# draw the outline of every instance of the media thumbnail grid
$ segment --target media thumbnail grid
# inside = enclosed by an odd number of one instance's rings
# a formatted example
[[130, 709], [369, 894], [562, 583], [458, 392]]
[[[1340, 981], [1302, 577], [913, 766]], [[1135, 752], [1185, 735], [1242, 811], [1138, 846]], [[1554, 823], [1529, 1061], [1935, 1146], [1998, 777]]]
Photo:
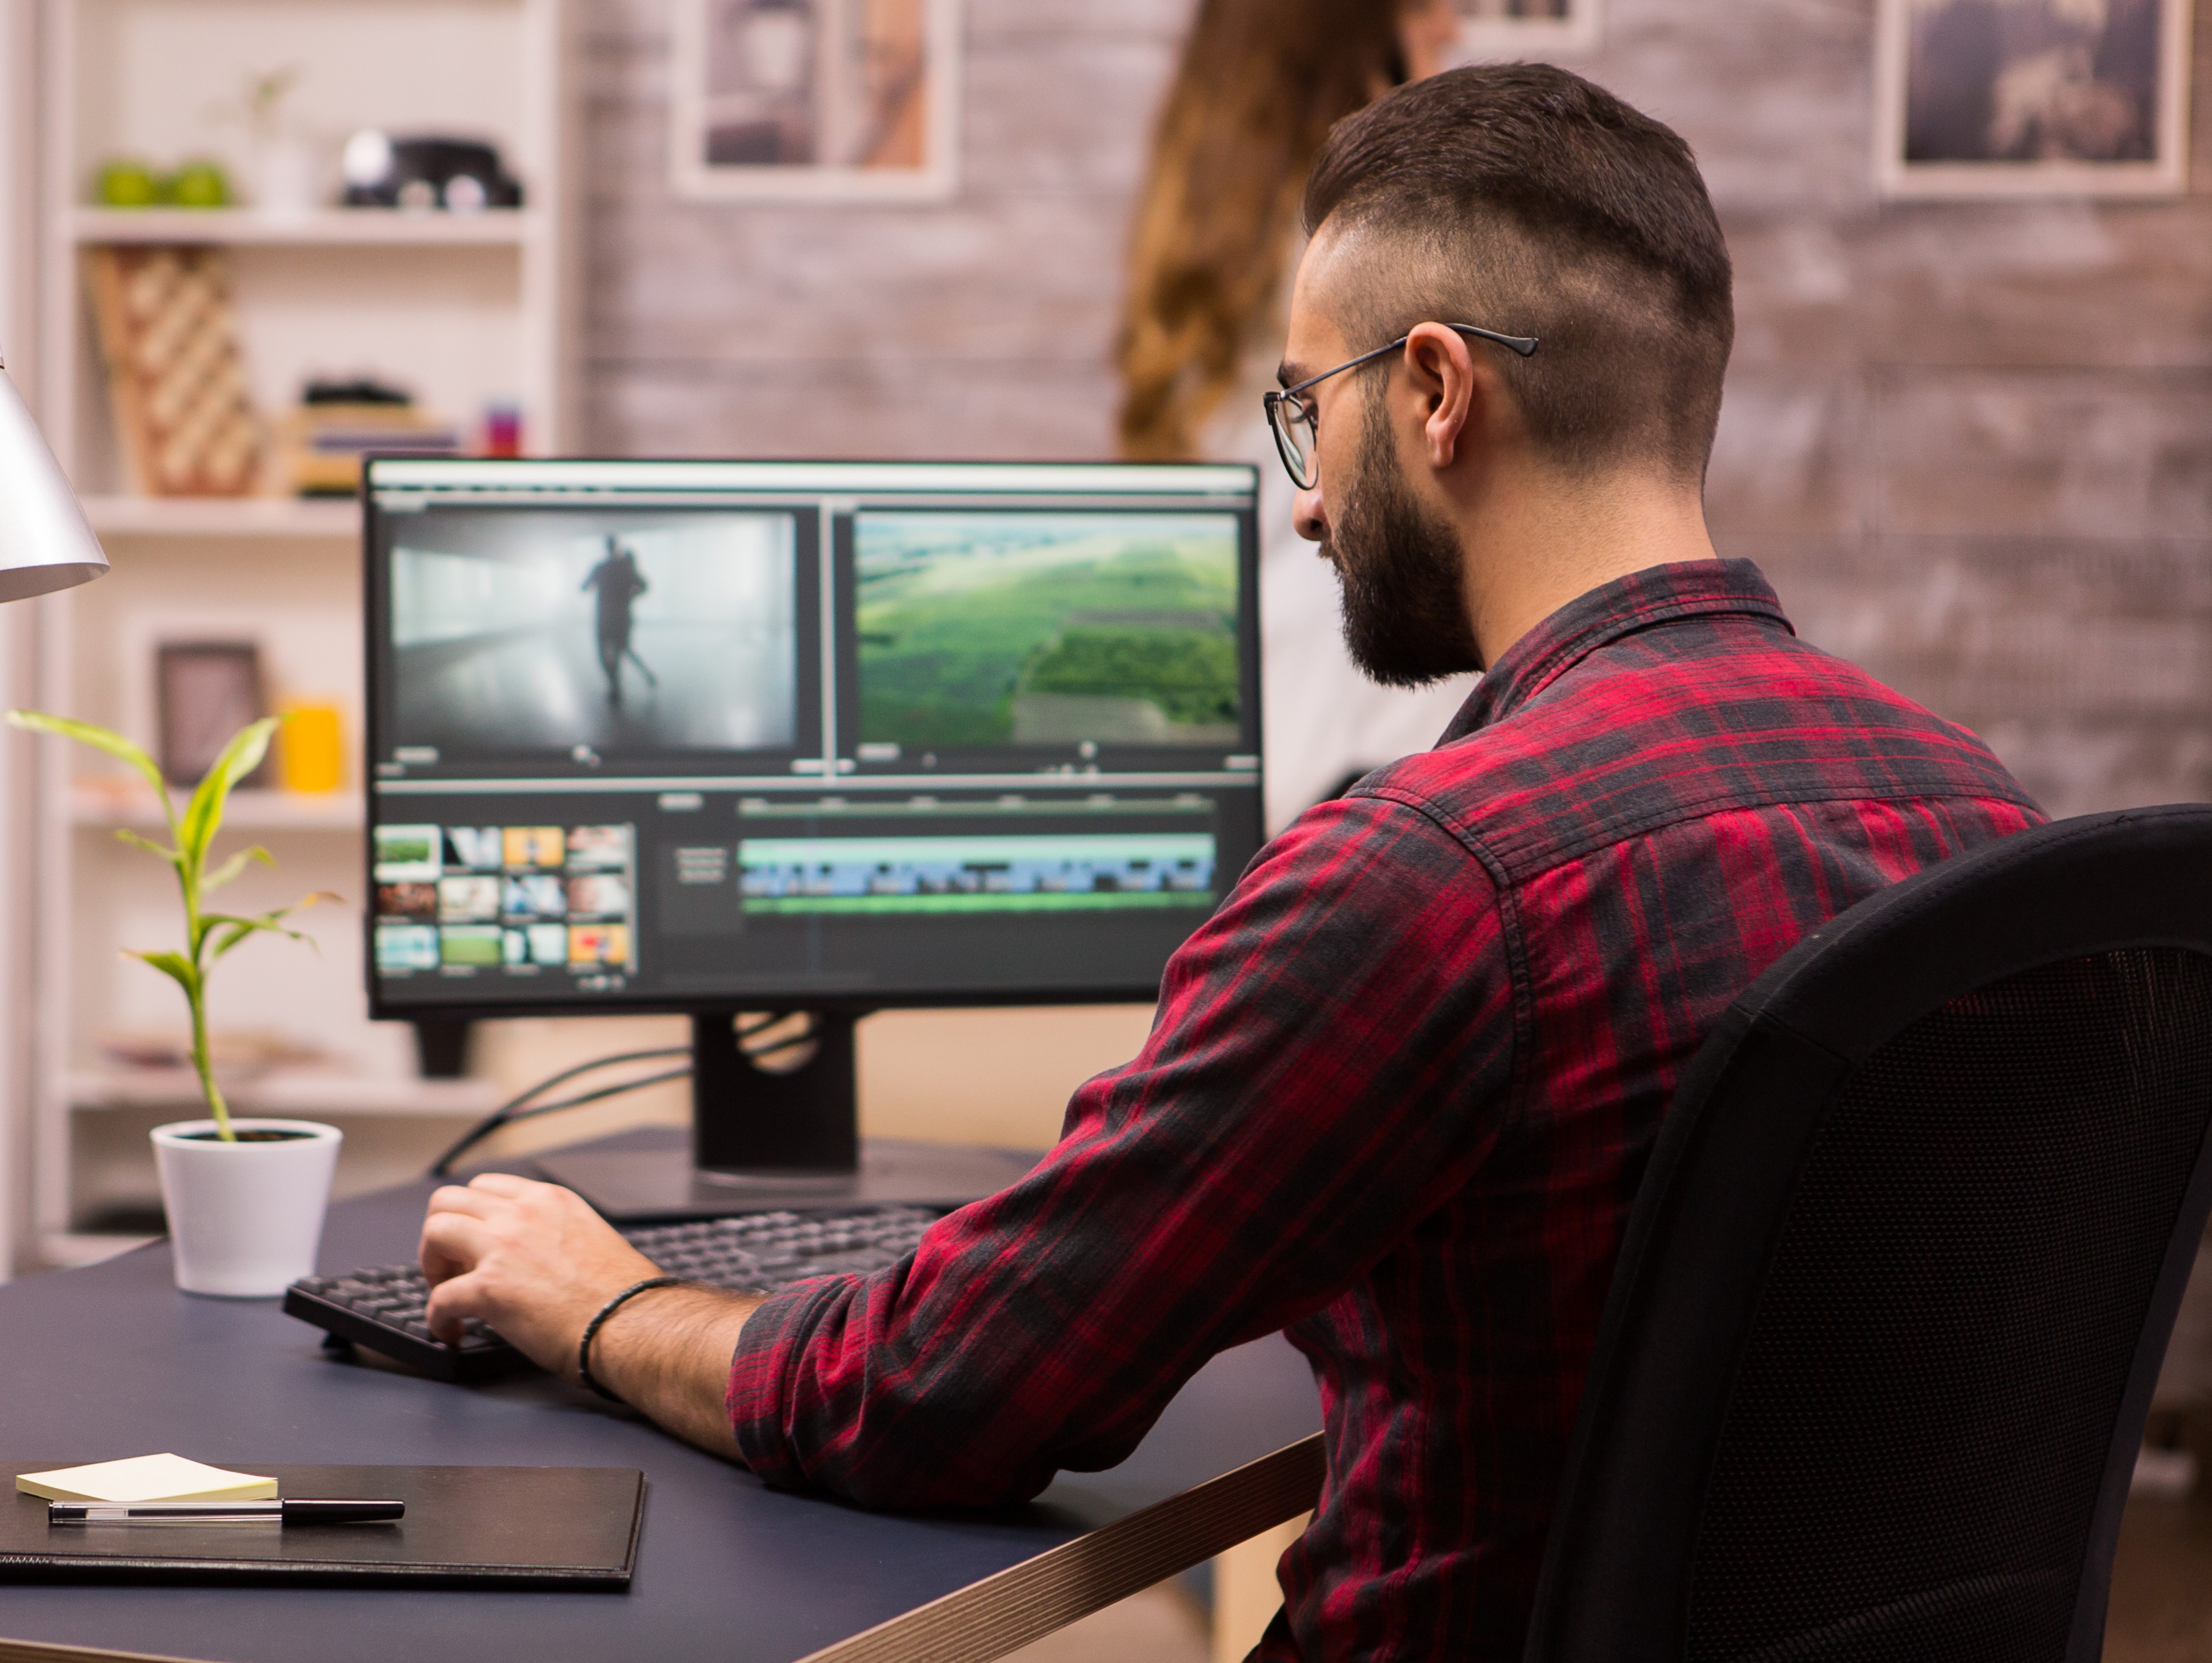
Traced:
[[626, 824], [568, 826], [389, 825], [374, 828], [375, 947], [378, 972], [390, 977], [442, 971], [569, 972], [580, 974], [636, 968], [635, 827]]

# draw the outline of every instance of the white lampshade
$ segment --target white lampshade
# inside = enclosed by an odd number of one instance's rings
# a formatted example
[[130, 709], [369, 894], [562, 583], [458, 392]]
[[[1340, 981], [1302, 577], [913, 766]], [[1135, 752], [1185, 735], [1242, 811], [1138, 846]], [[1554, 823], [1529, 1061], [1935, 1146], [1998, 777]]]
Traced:
[[45, 438], [5, 373], [0, 369], [0, 603], [24, 599], [88, 582], [108, 570], [108, 561]]

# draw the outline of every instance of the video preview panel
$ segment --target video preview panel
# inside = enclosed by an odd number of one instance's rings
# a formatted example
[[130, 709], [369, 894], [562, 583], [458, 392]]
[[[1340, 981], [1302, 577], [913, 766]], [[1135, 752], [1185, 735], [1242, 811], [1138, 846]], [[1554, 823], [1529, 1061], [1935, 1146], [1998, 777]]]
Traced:
[[707, 752], [793, 750], [805, 745], [799, 518], [790, 511], [716, 510], [709, 512], [530, 511], [447, 508], [391, 519], [387, 613], [392, 701], [386, 743], [392, 753], [443, 762], [527, 758], [553, 753], [592, 764]]
[[872, 761], [918, 752], [1080, 744], [1233, 749], [1244, 728], [1238, 628], [1239, 519], [1232, 514], [1187, 514], [862, 511], [853, 529], [861, 757]]

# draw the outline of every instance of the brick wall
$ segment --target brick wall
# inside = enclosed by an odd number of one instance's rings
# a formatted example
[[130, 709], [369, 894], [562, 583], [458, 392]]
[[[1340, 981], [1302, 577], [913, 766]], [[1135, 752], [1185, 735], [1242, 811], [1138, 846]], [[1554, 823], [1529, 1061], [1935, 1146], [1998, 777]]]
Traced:
[[[2197, 191], [2171, 203], [1877, 205], [1869, 181], [1873, 0], [1612, 0], [1606, 51], [1578, 66], [1685, 132], [1701, 156], [1737, 258], [1739, 338], [1710, 497], [1720, 546], [1765, 564], [1808, 637], [1984, 733], [2055, 813], [2212, 795], [2212, 158], [2197, 121]], [[726, 207], [675, 202], [667, 188], [663, 0], [586, 0], [588, 436], [598, 448], [628, 453], [1064, 457], [1107, 454], [1115, 387], [1105, 365], [1131, 192], [1188, 0], [969, 0], [962, 192], [953, 204], [911, 208]]]

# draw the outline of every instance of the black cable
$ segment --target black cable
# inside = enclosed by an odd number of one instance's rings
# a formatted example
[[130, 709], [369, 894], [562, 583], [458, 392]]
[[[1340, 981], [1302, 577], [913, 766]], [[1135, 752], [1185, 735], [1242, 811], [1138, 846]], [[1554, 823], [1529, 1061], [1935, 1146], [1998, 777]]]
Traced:
[[658, 1074], [620, 1082], [550, 1103], [534, 1105], [513, 1112], [501, 1125], [513, 1125], [544, 1115], [580, 1106], [650, 1086], [690, 1077], [694, 1070], [688, 1065]]
[[533, 1098], [571, 1079], [606, 1067], [691, 1053], [688, 1045], [611, 1055], [565, 1069], [539, 1081], [512, 1099], [473, 1126], [433, 1164], [427, 1175], [433, 1178], [445, 1178], [459, 1157], [515, 1118]]
[[[689, 1076], [694, 1070], [689, 1066], [609, 1086], [550, 1103], [532, 1104], [530, 1100], [568, 1080], [609, 1066], [691, 1054], [690, 1046], [676, 1046], [611, 1055], [566, 1069], [533, 1085], [475, 1125], [441, 1156], [426, 1174], [432, 1178], [446, 1178], [458, 1158], [504, 1126]], [[820, 1037], [811, 1024], [805, 1031], [744, 1051], [748, 1058], [758, 1058], [815, 1043]], [[739, 1045], [788, 1018], [773, 1014], [734, 1031]]]

